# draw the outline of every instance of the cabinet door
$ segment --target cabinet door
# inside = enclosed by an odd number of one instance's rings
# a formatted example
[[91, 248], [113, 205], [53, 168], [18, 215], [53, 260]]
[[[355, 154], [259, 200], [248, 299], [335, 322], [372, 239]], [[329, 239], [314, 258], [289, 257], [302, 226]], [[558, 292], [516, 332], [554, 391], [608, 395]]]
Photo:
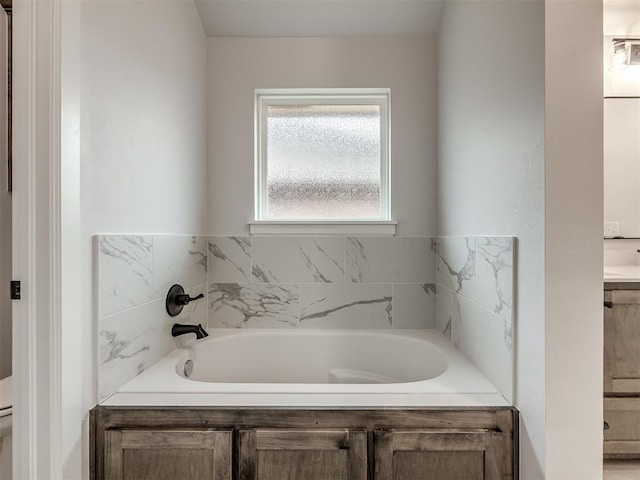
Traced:
[[616, 398], [604, 397], [604, 420], [609, 425], [608, 429], [604, 430], [604, 454], [606, 458], [640, 458], [640, 398], [636, 397]]
[[604, 393], [633, 393], [640, 392], [640, 290], [616, 290], [605, 292], [605, 300], [614, 303], [612, 308], [604, 308]]
[[164, 430], [136, 430], [119, 429], [105, 431], [105, 480], [231, 480], [231, 431], [200, 430], [196, 431]]
[[420, 431], [374, 430], [374, 449], [375, 455], [374, 480], [491, 480], [512, 478], [509, 466], [509, 457], [504, 447], [501, 433], [482, 430], [466, 431], [445, 430], [441, 431]]
[[258, 429], [239, 431], [239, 480], [367, 480], [367, 435], [365, 430], [334, 429], [330, 430], [310, 430]]

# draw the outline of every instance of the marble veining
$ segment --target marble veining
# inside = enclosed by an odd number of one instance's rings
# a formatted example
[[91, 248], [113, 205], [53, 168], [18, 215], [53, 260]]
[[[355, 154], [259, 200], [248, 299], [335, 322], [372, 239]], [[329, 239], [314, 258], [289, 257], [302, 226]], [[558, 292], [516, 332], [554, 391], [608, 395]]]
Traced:
[[104, 399], [124, 383], [133, 378], [146, 368], [165, 356], [177, 346], [170, 334], [170, 326], [172, 322], [164, 310], [164, 300], [155, 300], [150, 302], [101, 319], [99, 331], [99, 350], [100, 354], [99, 389], [100, 398]]
[[513, 324], [512, 322], [506, 319], [503, 319], [504, 323], [504, 342], [508, 350], [512, 355], [513, 353], [512, 338], [512, 334]]
[[436, 306], [436, 327], [450, 342], [452, 335], [452, 292], [444, 287], [439, 285], [437, 286]]
[[175, 283], [180, 283], [187, 289], [207, 281], [206, 260], [206, 243], [203, 237], [189, 236], [164, 236], [111, 235], [97, 237], [98, 269], [98, 297], [100, 317], [111, 315], [143, 304], [156, 299], [164, 298], [170, 286]]
[[512, 366], [513, 362], [512, 354], [505, 341], [505, 326], [503, 318], [483, 308], [479, 305], [461, 296], [458, 296], [461, 313], [461, 325], [459, 349], [498, 389], [508, 401], [512, 400], [513, 379], [512, 381], [513, 370]]
[[210, 283], [208, 297], [209, 303], [209, 326], [220, 328], [245, 328], [249, 327], [272, 328], [298, 327], [298, 303], [299, 297], [298, 286], [286, 285], [256, 284], [224, 284]]
[[316, 240], [313, 243], [318, 255], [330, 264], [334, 271], [336, 280], [329, 278], [321, 269], [312, 254], [299, 247], [300, 254], [308, 271], [310, 271], [314, 280], [323, 283], [331, 283], [335, 281], [342, 281], [344, 276], [343, 255], [339, 254], [339, 260], [338, 260], [327, 252]]
[[252, 241], [252, 263], [253, 281], [257, 283], [342, 283], [344, 279], [344, 239], [339, 237], [314, 238], [306, 237], [254, 237]]
[[369, 264], [367, 250], [361, 239], [355, 238], [348, 238], [346, 247], [347, 255], [347, 277], [351, 279], [352, 282], [363, 283], [365, 274], [368, 269], [367, 267]]
[[451, 292], [451, 309], [450, 313], [451, 325], [451, 342], [457, 349], [461, 350], [461, 338], [463, 331], [464, 324], [463, 323], [463, 314], [461, 308], [461, 301], [464, 297], [453, 292]]
[[186, 289], [207, 282], [207, 261], [206, 238], [194, 236], [176, 236], [162, 235], [153, 237], [153, 253], [152, 272], [154, 291], [154, 298], [164, 298], [171, 285], [178, 283]]
[[302, 285], [300, 297], [300, 327], [305, 328], [390, 328], [392, 324], [392, 292], [391, 285], [342, 285], [321, 284], [317, 285]]
[[513, 311], [514, 239], [510, 237], [439, 237], [437, 244], [437, 283], [446, 287], [454, 292], [474, 301], [490, 311], [508, 319], [512, 319]]
[[131, 344], [131, 339], [120, 339], [117, 331], [101, 330], [100, 335], [101, 339], [100, 343], [103, 348], [101, 348], [101, 364], [103, 365], [118, 359], [127, 359], [149, 350], [149, 345], [144, 345], [130, 353], [125, 353]]
[[424, 284], [393, 284], [393, 328], [400, 329], [428, 329], [437, 327], [436, 314], [436, 285], [432, 283]]
[[[99, 390], [101, 400], [183, 342], [170, 336], [170, 327], [173, 322], [202, 324], [214, 328], [437, 328], [487, 376], [508, 399], [512, 389], [514, 256], [515, 240], [509, 237], [219, 237], [123, 235], [98, 237], [98, 266], [100, 371]], [[179, 318], [171, 319], [164, 310], [165, 290], [174, 282], [183, 284], [193, 297], [203, 292], [207, 298], [186, 306]]]
[[434, 271], [435, 265], [435, 258], [431, 246], [432, 239], [428, 237], [348, 237], [346, 244], [346, 274], [347, 280], [356, 283], [434, 283], [435, 279]]
[[174, 321], [182, 323], [207, 323], [207, 300], [191, 302], [175, 320], [169, 317], [165, 310], [165, 297], [169, 287], [175, 283], [181, 283], [192, 297], [207, 291], [206, 238], [194, 236], [146, 235], [109, 235], [96, 237], [98, 273], [97, 295], [99, 304], [98, 334], [99, 352], [99, 395], [102, 400], [129, 380], [176, 348], [179, 342], [170, 335], [170, 329]]
[[437, 293], [436, 297], [437, 327], [489, 380], [493, 382], [507, 400], [511, 401], [513, 380], [513, 305], [515, 239], [511, 237], [438, 237], [435, 247], [437, 258]]
[[438, 260], [437, 265], [437, 278], [438, 282], [450, 288], [457, 293], [462, 293], [468, 289], [467, 285], [472, 285], [475, 280], [476, 260], [475, 239], [471, 238], [461, 238], [451, 237], [439, 239], [437, 251]]
[[220, 283], [239, 283], [251, 281], [251, 238], [247, 237], [210, 237], [208, 240], [208, 264], [209, 282]]
[[128, 235], [126, 236], [102, 236], [98, 238], [99, 309], [100, 315], [104, 316], [116, 313], [125, 309], [140, 305], [153, 299], [155, 291], [153, 284], [153, 236]]
[[508, 237], [502, 238], [480, 238], [476, 239], [477, 271], [476, 300], [481, 304], [495, 313], [510, 320], [512, 314], [513, 284], [513, 239]]
[[[258, 237], [249, 238], [225, 237], [213, 237], [209, 239], [209, 282], [216, 287], [209, 290], [209, 327], [261, 327], [298, 326], [305, 328], [436, 328], [435, 301], [435, 254], [432, 248], [435, 239], [424, 237]], [[276, 287], [283, 288], [288, 292], [295, 287], [300, 293], [297, 314], [288, 300], [273, 309], [286, 312], [286, 316], [281, 318], [269, 309], [262, 315], [261, 296], [268, 300]], [[235, 249], [234, 257], [229, 253]], [[239, 242], [243, 248], [237, 248]]]

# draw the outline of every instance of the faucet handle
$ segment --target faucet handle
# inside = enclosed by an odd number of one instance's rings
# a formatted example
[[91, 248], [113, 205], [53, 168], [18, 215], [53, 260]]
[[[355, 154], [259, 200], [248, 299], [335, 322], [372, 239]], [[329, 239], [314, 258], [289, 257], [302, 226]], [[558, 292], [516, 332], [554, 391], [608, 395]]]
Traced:
[[190, 297], [189, 294], [178, 294], [175, 299], [175, 303], [178, 305], [186, 306], [187, 305], [192, 301], [200, 299], [204, 297], [204, 294], [200, 294], [195, 297]]
[[174, 284], [169, 290], [167, 295], [165, 304], [167, 313], [172, 317], [176, 316], [181, 313], [182, 309], [192, 301], [203, 298], [205, 294], [201, 294], [195, 297], [191, 297], [187, 294], [185, 292], [182, 286], [178, 284]]

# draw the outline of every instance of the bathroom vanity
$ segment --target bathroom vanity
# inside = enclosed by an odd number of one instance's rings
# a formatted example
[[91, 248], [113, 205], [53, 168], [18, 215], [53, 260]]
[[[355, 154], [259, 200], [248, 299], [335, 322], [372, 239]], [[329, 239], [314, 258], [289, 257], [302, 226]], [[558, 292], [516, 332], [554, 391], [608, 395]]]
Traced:
[[640, 458], [640, 279], [635, 281], [622, 273], [618, 277], [605, 277], [604, 308], [604, 420], [606, 424], [604, 434], [604, 458]]
[[516, 471], [517, 411], [511, 407], [437, 408], [334, 409], [145, 407], [110, 407], [98, 406], [91, 411], [91, 478], [110, 480], [172, 480], [176, 479], [239, 480], [331, 479], [336, 480], [437, 480], [512, 479]]

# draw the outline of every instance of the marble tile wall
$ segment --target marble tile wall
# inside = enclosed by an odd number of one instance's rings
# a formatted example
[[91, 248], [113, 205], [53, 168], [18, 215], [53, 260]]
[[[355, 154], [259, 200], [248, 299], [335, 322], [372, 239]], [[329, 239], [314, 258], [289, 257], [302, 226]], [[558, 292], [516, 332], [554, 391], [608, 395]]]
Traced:
[[435, 256], [430, 237], [255, 237], [209, 237], [208, 242], [208, 264], [209, 286], [208, 291], [208, 328], [435, 328]]
[[439, 237], [434, 241], [433, 248], [436, 257], [437, 311], [436, 318], [437, 328], [493, 383], [507, 400], [513, 402], [513, 344], [512, 340], [513, 324], [515, 237]]
[[116, 235], [110, 236], [96, 236], [94, 240], [97, 254], [97, 295], [99, 326], [99, 383], [98, 388], [101, 401], [125, 383], [176, 348], [176, 341], [170, 334], [171, 325], [175, 322], [207, 325], [207, 301], [191, 302], [177, 318], [170, 318], [165, 310], [165, 297], [171, 285], [179, 282], [192, 297], [207, 292], [207, 237], [177, 236]]
[[[217, 237], [119, 235], [96, 237], [97, 289], [99, 328], [99, 392], [101, 400], [177, 347], [180, 342], [170, 336], [171, 323], [201, 323], [208, 328], [397, 328], [437, 328], [493, 382], [509, 401], [512, 397], [512, 360], [514, 239], [509, 237]], [[167, 291], [173, 283], [181, 283], [193, 297], [203, 292], [205, 298], [189, 305], [177, 318], [166, 315], [164, 303]]]

